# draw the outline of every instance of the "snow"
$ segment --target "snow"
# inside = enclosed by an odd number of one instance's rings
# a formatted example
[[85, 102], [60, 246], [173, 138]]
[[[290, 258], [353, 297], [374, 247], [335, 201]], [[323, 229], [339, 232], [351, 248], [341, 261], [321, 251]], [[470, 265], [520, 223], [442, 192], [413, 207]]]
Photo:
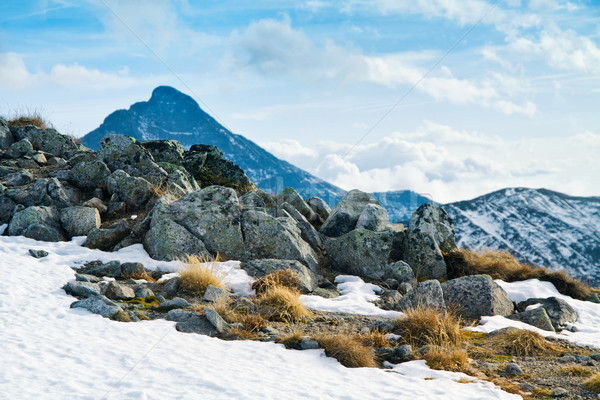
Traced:
[[578, 320], [572, 325], [579, 331], [573, 332], [565, 330], [559, 333], [554, 333], [542, 330], [521, 322], [512, 320], [499, 316], [482, 317], [480, 326], [469, 328], [471, 330], [483, 332], [489, 332], [509, 326], [535, 331], [546, 337], [551, 337], [562, 338], [578, 345], [600, 347], [600, 304], [585, 301], [577, 300], [565, 295], [560, 294], [553, 284], [535, 279], [530, 280], [508, 283], [501, 280], [495, 280], [508, 294], [511, 300], [515, 302], [520, 302], [532, 298], [545, 298], [554, 296], [567, 302], [578, 313]]
[[[132, 246], [115, 253], [107, 253], [80, 247], [81, 240], [56, 243], [46, 243], [19, 237], [0, 237], [0, 339], [2, 343], [2, 362], [0, 366], [0, 392], [4, 398], [19, 399], [199, 399], [315, 399], [417, 398], [424, 399], [517, 399], [521, 397], [503, 392], [489, 383], [478, 382], [466, 384], [456, 383], [463, 375], [429, 370], [423, 363], [415, 362], [397, 366], [387, 370], [367, 368], [349, 369], [342, 366], [334, 359], [325, 357], [322, 350], [294, 351], [273, 343], [242, 341], [229, 342], [205, 336], [177, 332], [172, 321], [160, 320], [125, 323], [111, 321], [81, 309], [69, 309], [70, 304], [75, 300], [60, 288], [75, 276], [70, 267], [95, 259], [143, 262], [146, 267], [177, 271], [177, 263], [151, 260], [141, 246]], [[46, 258], [36, 259], [27, 254], [30, 248], [45, 250], [50, 253]], [[235, 267], [229, 266], [235, 274]]]

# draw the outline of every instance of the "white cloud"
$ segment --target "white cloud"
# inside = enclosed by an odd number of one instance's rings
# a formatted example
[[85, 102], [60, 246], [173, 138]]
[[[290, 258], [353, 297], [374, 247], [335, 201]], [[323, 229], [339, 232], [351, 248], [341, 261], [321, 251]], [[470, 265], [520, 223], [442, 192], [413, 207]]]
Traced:
[[303, 146], [297, 140], [289, 139], [285, 139], [278, 142], [264, 142], [260, 143], [261, 147], [272, 153], [276, 156], [288, 160], [294, 160], [300, 157], [306, 157], [315, 158], [318, 154], [316, 150]]
[[97, 69], [90, 69], [80, 65], [77, 63], [69, 65], [58, 64], [52, 67], [49, 77], [52, 81], [66, 87], [82, 87], [100, 89], [109, 89], [129, 87], [138, 84], [137, 80], [128, 76], [128, 70], [126, 67], [117, 73], [109, 73], [103, 72]]
[[22, 56], [13, 52], [7, 53], [0, 53], [0, 78], [0, 87], [16, 89], [29, 86], [33, 83], [34, 75], [29, 72], [24, 61]]
[[523, 114], [529, 116], [533, 116], [536, 112], [537, 108], [535, 104], [529, 101], [528, 101], [523, 105], [519, 105], [514, 103], [510, 101], [503, 100], [499, 100], [494, 103], [494, 107], [501, 111], [506, 115], [517, 114]]

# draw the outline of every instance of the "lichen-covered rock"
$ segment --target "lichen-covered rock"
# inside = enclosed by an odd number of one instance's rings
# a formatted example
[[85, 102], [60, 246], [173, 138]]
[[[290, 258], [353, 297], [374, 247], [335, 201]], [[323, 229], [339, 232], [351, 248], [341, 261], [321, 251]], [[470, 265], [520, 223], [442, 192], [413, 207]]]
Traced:
[[445, 278], [447, 274], [447, 268], [442, 253], [447, 252], [456, 248], [453, 221], [449, 214], [434, 203], [427, 203], [418, 208], [413, 214], [410, 220], [407, 232], [404, 254], [404, 259], [412, 268], [418, 278], [422, 277], [436, 279], [441, 278]]
[[87, 207], [75, 206], [61, 209], [59, 213], [62, 226], [70, 237], [77, 236], [86, 236], [89, 232], [91, 230], [95, 228], [100, 228], [101, 222], [100, 215], [97, 209]]
[[259, 189], [255, 189], [248, 192], [239, 198], [240, 205], [246, 210], [255, 210], [265, 212], [275, 217], [277, 212], [277, 206], [275, 201], [270, 195]]
[[347, 233], [355, 229], [358, 219], [365, 208], [368, 204], [378, 204], [376, 200], [369, 194], [358, 190], [350, 190], [340, 201], [335, 207], [327, 219], [321, 227], [320, 232], [326, 236], [331, 237], [337, 237]]
[[9, 157], [14, 158], [20, 158], [24, 156], [33, 150], [33, 147], [30, 141], [26, 139], [22, 139], [10, 145], [5, 154]]
[[397, 261], [387, 265], [385, 268], [384, 278], [388, 279], [392, 279], [396, 280], [399, 284], [406, 283], [411, 284], [409, 285], [414, 286], [417, 282], [416, 278], [412, 269], [408, 264], [403, 261]]
[[60, 224], [59, 215], [55, 207], [37, 206], [32, 206], [15, 213], [8, 227], [8, 232], [10, 236], [25, 236], [32, 239], [39, 240], [56, 242], [57, 241], [66, 240]]
[[208, 285], [202, 297], [202, 301], [207, 302], [217, 302], [221, 300], [225, 300], [229, 298], [229, 294], [228, 291], [222, 288], [211, 285]]
[[86, 243], [86, 247], [93, 249], [98, 249], [106, 251], [110, 251], [131, 232], [126, 221], [122, 220], [105, 229], [94, 228], [88, 232]]
[[279, 208], [286, 203], [293, 207], [310, 222], [313, 223], [317, 222], [318, 217], [312, 209], [304, 200], [297, 191], [292, 188], [285, 188], [282, 192], [278, 194], [276, 201]]
[[68, 207], [75, 204], [79, 203], [80, 197], [80, 193], [75, 189], [66, 183], [60, 181], [56, 178], [49, 178], [46, 190], [49, 197], [56, 207], [61, 208]]
[[142, 146], [149, 151], [157, 163], [165, 163], [177, 165], [181, 165], [183, 161], [184, 149], [180, 142], [173, 140], [150, 140], [142, 142]]
[[439, 281], [435, 280], [429, 280], [417, 284], [403, 297], [398, 301], [397, 309], [404, 310], [412, 308], [427, 307], [435, 308], [439, 310], [444, 310], [446, 307], [443, 291]]
[[315, 251], [319, 251], [323, 246], [323, 239], [320, 233], [316, 231], [311, 223], [306, 219], [304, 215], [299, 212], [296, 208], [291, 205], [287, 203], [283, 203], [280, 208], [288, 212], [288, 213], [295, 221], [297, 226], [300, 230], [302, 239], [306, 241]]
[[128, 207], [135, 209], [142, 207], [151, 197], [152, 184], [140, 177], [133, 177], [121, 170], [117, 170], [110, 175], [106, 180], [107, 187], [108, 191], [111, 195], [116, 194], [120, 200], [126, 203]]
[[336, 238], [329, 238], [325, 240], [325, 247], [332, 267], [338, 271], [371, 279], [382, 279], [392, 276], [385, 276], [387, 271], [386, 268], [390, 262], [390, 255], [394, 242], [394, 234], [391, 232], [375, 232], [364, 229], [357, 229]]
[[150, 152], [142, 146], [140, 142], [129, 136], [116, 134], [108, 134], [101, 139], [100, 144], [100, 148], [97, 152], [98, 158], [107, 164], [109, 168], [113, 172], [120, 169], [127, 170], [130, 175], [142, 176], [155, 183], [159, 182], [167, 176], [167, 172], [155, 162]]
[[55, 129], [41, 129], [34, 126], [27, 126], [23, 127], [19, 127], [11, 128], [14, 137], [18, 140], [27, 139], [32, 144], [33, 148], [55, 156], [67, 159], [72, 155], [81, 150], [79, 146], [72, 137], [58, 133]]
[[322, 225], [329, 216], [331, 212], [331, 209], [327, 203], [322, 199], [318, 197], [312, 197], [306, 200], [307, 203], [315, 213], [318, 217], [318, 223], [314, 225], [318, 227], [322, 226]]
[[492, 279], [489, 275], [470, 275], [444, 282], [441, 286], [444, 293], [444, 298], [446, 305], [456, 310], [462, 317], [470, 319], [478, 319], [482, 316], [490, 316], [495, 315], [506, 316], [512, 314], [514, 306], [507, 293], [497, 284]]
[[565, 301], [553, 296], [546, 298], [531, 298], [517, 304], [517, 308], [521, 313], [529, 306], [539, 304], [545, 309], [550, 319], [555, 330], [559, 331], [565, 328], [567, 324], [570, 324], [576, 322], [578, 318], [577, 312]]
[[81, 297], [89, 297], [96, 296], [101, 294], [101, 290], [99, 284], [95, 283], [80, 281], [71, 281], [66, 284], [63, 288], [67, 294], [74, 296]]
[[226, 332], [229, 328], [229, 324], [214, 310], [210, 308], [205, 308], [204, 312], [206, 319], [214, 326], [218, 333], [222, 333]]
[[151, 226], [154, 227], [161, 219], [168, 218], [187, 229], [192, 235], [201, 240], [208, 251], [212, 254], [219, 253], [229, 259], [240, 259], [243, 253], [244, 245], [240, 224], [241, 212], [237, 196], [234, 190], [224, 187], [212, 186], [191, 193], [178, 200], [166, 205], [162, 203], [156, 205], [153, 211]]
[[549, 317], [546, 311], [543, 307], [537, 307], [530, 309], [526, 310], [520, 313], [509, 315], [506, 317], [509, 319], [520, 321], [525, 323], [536, 327], [543, 330], [554, 332], [555, 330]]
[[168, 192], [176, 196], [181, 197], [187, 194], [200, 189], [200, 185], [196, 181], [187, 171], [183, 170], [173, 170], [169, 175], [166, 182]]
[[214, 185], [222, 186], [234, 189], [238, 195], [242, 195], [251, 190], [255, 189], [255, 186], [242, 169], [231, 161], [223, 158], [223, 153], [215, 146], [198, 144], [193, 146], [184, 154], [184, 166], [199, 183], [203, 187]]
[[298, 261], [294, 260], [264, 259], [256, 259], [258, 260], [253, 260], [242, 262], [240, 267], [248, 273], [251, 277], [259, 278], [268, 274], [281, 270], [290, 269], [298, 276], [301, 285], [299, 289], [304, 293], [310, 293], [316, 289], [318, 281], [314, 273], [314, 272]]
[[7, 187], [17, 187], [29, 184], [34, 180], [32, 174], [25, 170], [21, 170], [21, 171], [13, 173], [7, 175], [2, 178], [2, 183]]
[[0, 149], [8, 149], [14, 142], [14, 138], [5, 120], [1, 118], [0, 119]]
[[133, 289], [127, 286], [118, 283], [114, 281], [110, 281], [103, 290], [102, 294], [108, 298], [114, 300], [130, 300], [135, 298], [135, 293]]
[[200, 239], [194, 236], [185, 228], [172, 220], [168, 218], [162, 218], [152, 225], [150, 229], [144, 237], [143, 245], [146, 250], [151, 257], [158, 260], [165, 260], [169, 261], [184, 258], [187, 254], [204, 255], [210, 255], [210, 254]]
[[106, 318], [112, 318], [122, 311], [122, 308], [116, 303], [106, 297], [102, 295], [96, 295], [98, 296], [93, 296], [81, 301], [77, 301], [71, 304], [70, 308], [83, 308], [93, 313], [98, 314]]
[[252, 210], [248, 210], [243, 213], [242, 222], [242, 228], [244, 235], [244, 241], [245, 251], [244, 260], [255, 259], [270, 259], [297, 260], [305, 265], [315, 272], [317, 265], [317, 257], [311, 246], [302, 239], [300, 229], [296, 227], [294, 223], [286, 218], [276, 218], [263, 212]]
[[93, 189], [99, 187], [100, 185], [111, 173], [109, 169], [105, 163], [101, 161], [96, 160], [94, 161], [85, 161], [77, 163], [72, 167], [71, 176], [72, 183], [76, 186], [83, 189]]
[[0, 224], [7, 223], [10, 221], [13, 215], [16, 204], [13, 200], [6, 196], [0, 196]]
[[367, 204], [358, 219], [355, 229], [366, 229], [374, 231], [380, 231], [386, 229], [388, 222], [389, 218], [388, 213], [384, 208], [376, 204]]
[[114, 260], [106, 263], [95, 262], [91, 265], [82, 269], [81, 272], [95, 276], [100, 277], [113, 277], [117, 278], [121, 276], [121, 264], [118, 260]]

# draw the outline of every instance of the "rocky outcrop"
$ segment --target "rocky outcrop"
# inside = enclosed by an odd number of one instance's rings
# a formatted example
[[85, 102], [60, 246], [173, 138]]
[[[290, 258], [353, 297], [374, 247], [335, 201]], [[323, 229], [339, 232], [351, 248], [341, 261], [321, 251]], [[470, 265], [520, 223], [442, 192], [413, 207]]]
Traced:
[[516, 314], [508, 315], [507, 318], [523, 322], [527, 324], [531, 325], [543, 330], [550, 331], [555, 331], [552, 322], [549, 317], [546, 311], [543, 307], [533, 307], [535, 308], [528, 309], [522, 312]]
[[506, 316], [512, 314], [514, 306], [507, 293], [497, 284], [492, 279], [489, 275], [473, 275], [462, 277], [445, 282], [441, 284], [446, 305], [454, 310], [462, 317], [468, 319], [478, 319], [482, 316], [490, 316], [495, 315]]
[[429, 280], [420, 283], [415, 286], [399, 300], [396, 308], [401, 311], [407, 309], [422, 308], [434, 308], [440, 310], [444, 310], [446, 307], [443, 290], [438, 280]]
[[531, 298], [517, 304], [517, 309], [521, 312], [526, 311], [528, 307], [538, 305], [543, 308], [544, 308], [547, 314], [550, 319], [555, 330], [559, 331], [565, 328], [567, 324], [571, 324], [577, 321], [578, 316], [575, 310], [565, 301], [556, 297], [550, 297], [546, 298]]
[[357, 190], [350, 190], [340, 201], [334, 208], [329, 216], [322, 226], [320, 232], [324, 235], [330, 237], [337, 237], [347, 233], [355, 229], [357, 223], [360, 216], [368, 204], [378, 204], [370, 194]]
[[101, 221], [99, 211], [94, 208], [77, 206], [73, 207], [68, 207], [61, 209], [59, 213], [62, 226], [66, 231], [69, 237], [78, 236], [85, 236], [93, 229], [100, 228]]
[[23, 236], [37, 240], [49, 241], [54, 242], [66, 239], [60, 224], [59, 214], [55, 207], [45, 207], [31, 206], [15, 213], [9, 225], [8, 230], [9, 235], [14, 236]]

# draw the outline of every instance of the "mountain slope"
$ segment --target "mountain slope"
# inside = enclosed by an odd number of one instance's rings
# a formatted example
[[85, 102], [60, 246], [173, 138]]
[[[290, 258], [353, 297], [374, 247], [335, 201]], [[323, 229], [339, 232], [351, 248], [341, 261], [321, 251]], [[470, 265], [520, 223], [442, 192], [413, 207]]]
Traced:
[[457, 243], [461, 248], [492, 248], [509, 251], [522, 261], [553, 268], [567, 269], [574, 276], [600, 283], [600, 197], [574, 197], [544, 189], [513, 188], [496, 191], [471, 200], [448, 204], [443, 206], [453, 217], [455, 224]]
[[409, 221], [412, 214], [418, 207], [426, 203], [432, 202], [432, 200], [417, 193], [409, 190], [399, 191], [379, 192], [371, 193], [376, 200], [380, 202], [380, 205], [388, 211], [390, 222], [402, 222], [406, 223]]
[[215, 145], [223, 152], [224, 156], [239, 165], [259, 188], [269, 192], [277, 193], [286, 187], [294, 187], [303, 197], [319, 196], [331, 204], [346, 192], [274, 156], [253, 142], [240, 135], [234, 134], [225, 128], [201, 109], [193, 99], [171, 87], [161, 86], [155, 88], [149, 101], [135, 103], [127, 110], [119, 110], [110, 114], [99, 127], [82, 138], [82, 144], [92, 149], [98, 149], [100, 138], [109, 133], [116, 133], [128, 135], [141, 141], [160, 139], [176, 139], [186, 148], [198, 143]]

